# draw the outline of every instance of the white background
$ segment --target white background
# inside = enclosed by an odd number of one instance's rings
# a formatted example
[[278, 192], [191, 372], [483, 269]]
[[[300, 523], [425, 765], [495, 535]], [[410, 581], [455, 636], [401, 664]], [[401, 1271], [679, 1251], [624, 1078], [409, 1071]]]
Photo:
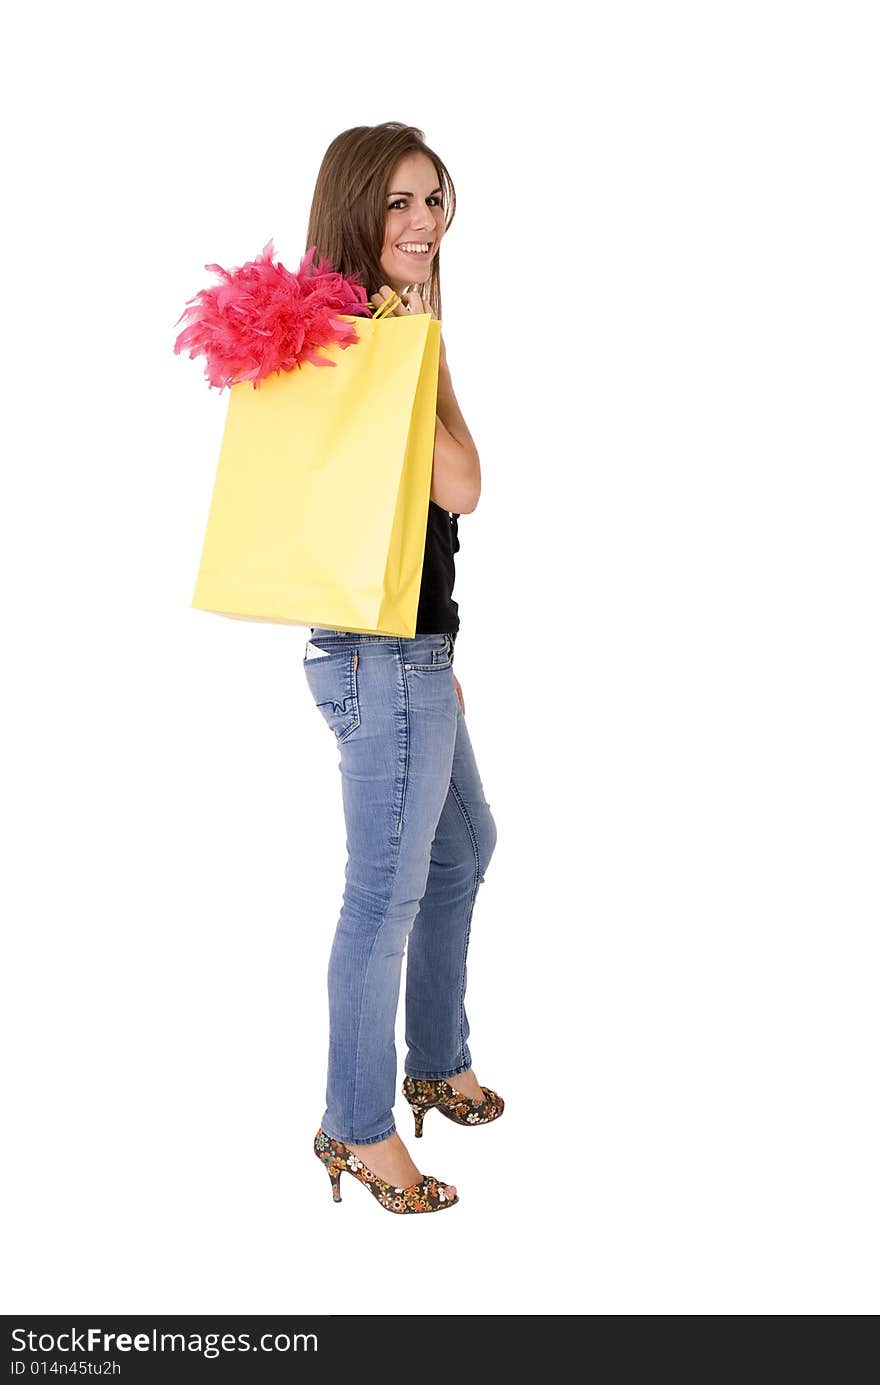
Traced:
[[[6, 1312], [570, 1314], [861, 1314], [877, 1312], [878, 608], [878, 50], [869, 3], [682, 3], [358, 9], [269, 3], [252, 10], [217, 2], [164, 9], [52, 4], [12, 20], [3, 66], [6, 143], [4, 473], [4, 982]], [[172, 345], [184, 301], [211, 281], [205, 263], [242, 264], [272, 237], [284, 263], [298, 265], [319, 160], [339, 130], [393, 118], [417, 125], [452, 170], [460, 205], [442, 252], [444, 331], [453, 382], [482, 457], [482, 502], [460, 521], [458, 678], [499, 842], [474, 914], [468, 994], [476, 1072], [509, 1103], [497, 1126], [465, 1132], [431, 1115], [415, 1156], [461, 1190], [461, 1206], [445, 1217], [393, 1218], [349, 1178], [338, 1207], [310, 1147], [324, 1104], [326, 960], [342, 897], [345, 846], [336, 749], [301, 675], [304, 629], [225, 620], [190, 607], [227, 402]]]

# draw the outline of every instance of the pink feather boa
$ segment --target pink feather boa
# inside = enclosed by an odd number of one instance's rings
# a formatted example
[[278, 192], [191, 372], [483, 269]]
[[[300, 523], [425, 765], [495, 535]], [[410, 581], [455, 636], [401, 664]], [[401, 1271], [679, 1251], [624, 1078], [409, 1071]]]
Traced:
[[202, 353], [206, 358], [205, 374], [210, 387], [222, 387], [251, 379], [255, 389], [268, 375], [298, 368], [304, 361], [319, 366], [335, 366], [335, 362], [318, 354], [318, 349], [335, 343], [345, 348], [359, 340], [354, 325], [340, 320], [339, 315], [372, 315], [366, 292], [357, 276], [346, 277], [334, 270], [328, 257], [313, 265], [317, 245], [309, 248], [295, 274], [286, 269], [281, 262], [273, 263], [274, 247], [271, 239], [258, 258], [230, 271], [212, 263], [204, 267], [220, 275], [223, 283], [202, 290], [189, 301], [177, 323], [189, 318], [189, 324], [178, 336], [173, 347], [176, 354], [188, 349], [190, 360]]

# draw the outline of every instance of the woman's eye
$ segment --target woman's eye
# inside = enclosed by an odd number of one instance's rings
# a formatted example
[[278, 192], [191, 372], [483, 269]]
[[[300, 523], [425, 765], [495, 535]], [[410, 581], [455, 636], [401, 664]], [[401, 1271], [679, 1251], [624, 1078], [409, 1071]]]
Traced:
[[[396, 210], [405, 203], [405, 199], [398, 199], [388, 205], [387, 210]], [[438, 197], [433, 196], [426, 199], [430, 202], [434, 202], [439, 205], [442, 205], [442, 200]]]

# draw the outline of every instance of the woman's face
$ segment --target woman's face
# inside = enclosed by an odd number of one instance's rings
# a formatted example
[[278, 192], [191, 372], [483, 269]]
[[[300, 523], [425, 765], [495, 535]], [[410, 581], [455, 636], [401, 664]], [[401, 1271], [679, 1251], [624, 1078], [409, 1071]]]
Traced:
[[[425, 154], [413, 153], [401, 160], [388, 183], [386, 201], [385, 237], [380, 263], [387, 284], [400, 293], [409, 285], [418, 285], [427, 281], [432, 261], [436, 253], [445, 228], [442, 194], [435, 167]], [[422, 254], [413, 247], [428, 245], [428, 251]]]

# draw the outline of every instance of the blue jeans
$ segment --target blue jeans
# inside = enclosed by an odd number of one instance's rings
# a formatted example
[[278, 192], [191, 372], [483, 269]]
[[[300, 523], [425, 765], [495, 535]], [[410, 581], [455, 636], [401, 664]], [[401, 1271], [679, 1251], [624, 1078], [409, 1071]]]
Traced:
[[496, 842], [496, 828], [482, 786], [453, 681], [454, 638], [446, 634], [423, 634], [412, 638], [340, 632], [314, 626], [303, 665], [310, 692], [338, 744], [347, 848], [343, 902], [331, 950], [328, 976], [330, 1031], [326, 1108], [321, 1124], [328, 1135], [345, 1142], [372, 1143], [395, 1133], [393, 1111], [396, 1092], [395, 1024], [403, 956], [407, 950], [405, 1073], [419, 1078], [450, 1078], [470, 1068], [469, 1024], [465, 1009], [466, 961], [473, 906]]

